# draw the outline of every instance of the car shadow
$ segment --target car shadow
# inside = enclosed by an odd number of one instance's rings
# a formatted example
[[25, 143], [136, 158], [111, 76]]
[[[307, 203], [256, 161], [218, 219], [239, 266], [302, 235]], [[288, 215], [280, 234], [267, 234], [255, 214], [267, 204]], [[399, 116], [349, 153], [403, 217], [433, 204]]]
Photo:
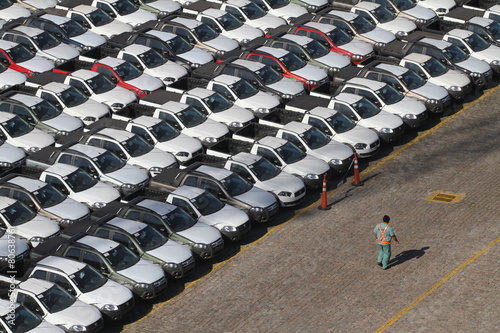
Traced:
[[429, 248], [428, 246], [424, 247], [420, 248], [422, 249], [417, 249], [407, 250], [400, 253], [395, 256], [389, 263], [388, 268], [391, 268], [413, 259], [418, 259], [422, 257]]

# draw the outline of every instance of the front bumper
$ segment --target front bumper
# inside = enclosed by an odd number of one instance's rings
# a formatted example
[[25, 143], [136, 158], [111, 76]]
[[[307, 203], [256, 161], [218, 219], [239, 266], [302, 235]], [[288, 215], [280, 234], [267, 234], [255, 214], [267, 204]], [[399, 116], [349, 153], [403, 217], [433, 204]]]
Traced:
[[133, 296], [131, 299], [126, 302], [122, 304], [118, 305], [118, 310], [112, 311], [108, 311], [100, 309], [101, 312], [108, 318], [112, 320], [119, 320], [125, 318], [128, 313], [133, 309], [135, 305], [135, 300]]
[[219, 239], [211, 243], [206, 249], [202, 249], [191, 247], [190, 248], [194, 254], [195, 254], [202, 259], [209, 259], [215, 257], [218, 253], [222, 251], [224, 247], [224, 242], [222, 238], [219, 238]]
[[235, 231], [228, 232], [221, 229], [223, 229], [224, 228], [219, 229], [219, 230], [223, 236], [227, 239], [231, 241], [236, 241], [241, 239], [247, 236], [248, 235], [251, 228], [251, 223], [252, 222], [248, 221], [243, 224], [237, 227]]
[[403, 122], [408, 126], [412, 128], [416, 128], [421, 126], [425, 124], [427, 120], [428, 116], [428, 112], [426, 111], [422, 113], [418, 115], [417, 115], [415, 119], [410, 119], [402, 118]]

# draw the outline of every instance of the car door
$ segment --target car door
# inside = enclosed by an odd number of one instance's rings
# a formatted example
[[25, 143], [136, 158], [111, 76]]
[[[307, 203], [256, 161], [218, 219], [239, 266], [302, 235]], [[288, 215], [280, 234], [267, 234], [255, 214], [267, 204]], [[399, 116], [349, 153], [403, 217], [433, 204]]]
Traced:
[[23, 290], [18, 290], [15, 301], [23, 305], [30, 310], [38, 315], [42, 317], [46, 315], [46, 314], [42, 307], [39, 303], [33, 296], [22, 291]]
[[212, 88], [212, 90], [218, 92], [225, 97], [230, 100], [234, 102], [235, 101], [237, 97], [233, 95], [233, 93], [225, 86], [221, 84], [215, 83], [213, 83]]
[[215, 181], [211, 179], [205, 178], [200, 178], [199, 181], [199, 185], [198, 187], [203, 189], [212, 194], [216, 197], [222, 201], [227, 202], [227, 197], [220, 185]]
[[82, 262], [86, 263], [93, 267], [102, 273], [104, 275], [109, 277], [110, 273], [106, 263], [105, 262], [101, 257], [101, 256], [89, 250], [83, 250]]
[[70, 190], [66, 183], [64, 182], [59, 178], [55, 176], [50, 175], [46, 175], [45, 179], [43, 181], [50, 184], [60, 191], [64, 194], [68, 195], [70, 192]]
[[172, 204], [182, 209], [191, 216], [195, 219], [201, 218], [199, 214], [191, 205], [186, 199], [174, 196], [172, 199]]
[[267, 148], [263, 147], [258, 147], [257, 150], [257, 155], [261, 156], [267, 159], [272, 163], [281, 168], [283, 167], [283, 163], [282, 165], [281, 160], [275, 153], [275, 152]]

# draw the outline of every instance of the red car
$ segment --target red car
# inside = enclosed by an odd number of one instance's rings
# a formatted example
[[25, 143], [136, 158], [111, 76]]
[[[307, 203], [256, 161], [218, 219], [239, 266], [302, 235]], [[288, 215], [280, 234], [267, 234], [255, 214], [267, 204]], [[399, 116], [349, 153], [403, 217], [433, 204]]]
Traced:
[[11, 69], [25, 74], [30, 77], [42, 72], [49, 71], [54, 68], [54, 63], [48, 60], [38, 56], [33, 52], [21, 44], [4, 40], [0, 40], [0, 61], [6, 66]]

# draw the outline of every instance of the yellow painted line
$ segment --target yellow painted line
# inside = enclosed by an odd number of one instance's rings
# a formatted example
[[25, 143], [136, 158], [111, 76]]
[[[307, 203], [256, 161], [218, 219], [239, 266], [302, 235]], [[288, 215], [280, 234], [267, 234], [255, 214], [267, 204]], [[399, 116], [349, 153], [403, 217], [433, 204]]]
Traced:
[[463, 263], [456, 268], [450, 273], [434, 285], [427, 291], [418, 297], [406, 307], [402, 310], [396, 315], [386, 322], [383, 326], [378, 329], [375, 333], [380, 333], [384, 331], [389, 327], [395, 323], [404, 315], [424, 299], [432, 293], [457, 273], [461, 271], [464, 268], [469, 265], [496, 244], [500, 242], [500, 237], [499, 237], [493, 241], [480, 251], [468, 259]]
[[[500, 89], [500, 85], [489, 91], [454, 114], [441, 121], [438, 125], [424, 132], [408, 143], [398, 149], [390, 155], [384, 158], [377, 163], [375, 165], [360, 173], [360, 175], [365, 175], [384, 164], [411, 146], [418, 141], [436, 130], [452, 119], [494, 92]], [[248, 249], [256, 245], [268, 237], [272, 233], [285, 226], [312, 208], [318, 207], [318, 203], [322, 200], [320, 199], [304, 208], [295, 214], [292, 218], [285, 222], [268, 230], [266, 234], [249, 245], [242, 247], [238, 253], [232, 257], [226, 260], [214, 265], [212, 271], [215, 271], [228, 262], [234, 259], [244, 252]], [[126, 325], [123, 330], [124, 331], [131, 328], [135, 324], [140, 322], [148, 318], [165, 305], [175, 299], [178, 295], [166, 301], [155, 305], [152, 310], [143, 317], [130, 324]], [[329, 192], [326, 196], [329, 196], [343, 189], [348, 186], [347, 182], [342, 186]], [[185, 290], [188, 289], [203, 279], [203, 276], [199, 279], [191, 282], [185, 285]]]

